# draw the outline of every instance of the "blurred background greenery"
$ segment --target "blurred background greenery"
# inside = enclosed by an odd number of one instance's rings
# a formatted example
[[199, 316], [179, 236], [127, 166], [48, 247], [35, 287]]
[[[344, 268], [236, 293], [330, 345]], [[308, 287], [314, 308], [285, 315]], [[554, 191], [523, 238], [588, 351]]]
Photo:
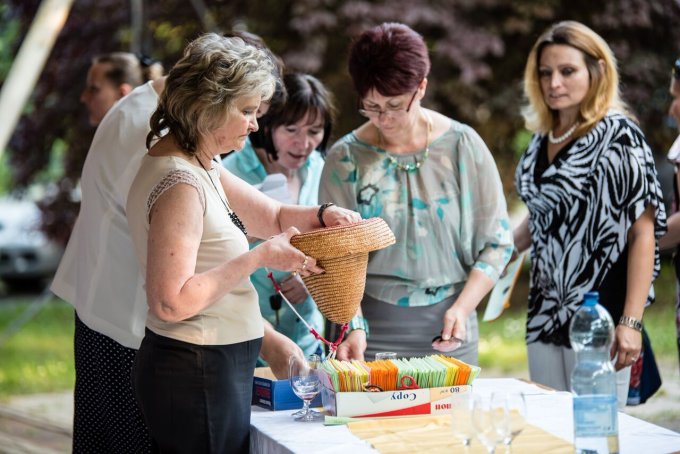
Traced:
[[[2, 342], [2, 334], [22, 315], [37, 296], [25, 295], [21, 296], [5, 296], [0, 299], [0, 399], [19, 394], [72, 390], [74, 380], [73, 341], [74, 319], [72, 306], [55, 298], [44, 304], [39, 312], [14, 335]], [[526, 350], [524, 339], [524, 326], [526, 318], [526, 300], [528, 284], [528, 269], [524, 268], [513, 294], [511, 306], [497, 321], [480, 323], [479, 359], [483, 377], [503, 376], [528, 378]], [[645, 311], [644, 320], [663, 376], [665, 369], [678, 367], [678, 354], [675, 342], [674, 309], [675, 299], [675, 288], [674, 273], [669, 260], [665, 258], [660, 278], [656, 281], [657, 301]], [[478, 312], [481, 320], [483, 309], [483, 304]]]
[[[171, 67], [186, 43], [202, 32], [240, 29], [259, 34], [292, 71], [305, 71], [318, 76], [336, 95], [340, 114], [333, 134], [336, 138], [361, 124], [356, 109], [356, 99], [346, 69], [346, 53], [351, 37], [368, 27], [384, 21], [402, 21], [421, 33], [428, 43], [433, 63], [425, 105], [473, 126], [485, 140], [497, 161], [511, 209], [521, 208], [512, 189], [515, 166], [530, 137], [520, 117], [522, 71], [530, 48], [538, 35], [552, 22], [569, 19], [578, 20], [593, 28], [609, 42], [619, 61], [623, 95], [636, 114], [655, 153], [665, 195], [670, 200], [672, 167], [662, 158], [677, 134], [677, 126], [668, 121], [670, 67], [680, 53], [680, 3], [676, 0], [611, 0], [603, 3], [586, 0], [262, 0], [175, 0], [122, 2], [118, 0], [78, 0], [74, 5], [5, 153], [0, 156], [0, 195], [38, 185], [42, 187], [43, 230], [56, 240], [66, 242], [78, 211], [77, 187], [83, 163], [94, 132], [79, 101], [90, 59], [98, 53], [125, 50], [141, 52]], [[72, 350], [73, 308], [53, 298], [18, 332], [4, 341], [1, 336], [29, 306], [36, 295], [4, 296], [0, 296], [0, 396], [72, 389], [74, 379]], [[524, 340], [528, 271], [525, 267], [513, 297], [511, 308], [497, 321], [481, 324], [480, 362], [487, 375], [528, 376]], [[667, 257], [657, 285], [657, 302], [645, 312], [645, 322], [660, 363], [678, 368], [674, 322], [675, 281]], [[4, 81], [41, 0], [7, 0], [0, 3], [0, 84]], [[143, 30], [134, 29], [133, 5], [141, 6]]]
[[[515, 166], [529, 139], [519, 112], [523, 102], [521, 88], [523, 70], [530, 47], [541, 32], [552, 23], [568, 19], [581, 21], [603, 35], [618, 57], [624, 98], [629, 102], [657, 156], [665, 194], [669, 200], [671, 167], [662, 158], [678, 131], [668, 120], [670, 67], [680, 53], [680, 3], [676, 0], [610, 0], [602, 3], [589, 0], [283, 0], [166, 0], [160, 1], [78, 0], [73, 7], [0, 163], [0, 193], [38, 184], [45, 188], [41, 202], [44, 230], [52, 237], [65, 243], [78, 210], [77, 188], [82, 166], [94, 132], [79, 101], [90, 59], [98, 53], [125, 50], [144, 53], [171, 67], [188, 41], [205, 31], [246, 30], [260, 35], [276, 54], [282, 57], [288, 70], [310, 72], [322, 80], [336, 95], [340, 115], [333, 133], [335, 139], [361, 124], [362, 119], [356, 111], [356, 98], [346, 68], [346, 55], [351, 38], [369, 26], [386, 21], [405, 22], [423, 35], [430, 50], [432, 65], [425, 105], [470, 125], [478, 131], [495, 156], [511, 207], [517, 202], [512, 185]], [[0, 3], [0, 82], [4, 79], [41, 0], [7, 0]]]

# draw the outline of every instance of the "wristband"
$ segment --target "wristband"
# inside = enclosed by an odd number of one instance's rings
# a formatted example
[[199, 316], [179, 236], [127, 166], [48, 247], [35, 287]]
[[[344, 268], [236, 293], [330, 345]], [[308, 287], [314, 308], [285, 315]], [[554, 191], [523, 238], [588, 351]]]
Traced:
[[641, 321], [629, 316], [622, 315], [619, 321], [619, 325], [622, 325], [633, 329], [642, 333], [643, 325]]
[[325, 210], [329, 207], [334, 205], [334, 203], [330, 202], [326, 203], [325, 203], [320, 206], [317, 212], [317, 217], [319, 222], [322, 227], [327, 227], [324, 221], [323, 220], [323, 214]]
[[362, 316], [357, 315], [353, 317], [349, 323], [348, 333], [352, 331], [357, 329], [364, 330], [368, 339], [369, 333], [369, 328], [368, 321]]

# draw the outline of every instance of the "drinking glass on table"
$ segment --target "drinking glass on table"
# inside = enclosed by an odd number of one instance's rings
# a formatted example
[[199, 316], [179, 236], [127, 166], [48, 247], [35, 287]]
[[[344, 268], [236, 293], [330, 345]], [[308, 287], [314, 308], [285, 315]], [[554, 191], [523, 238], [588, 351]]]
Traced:
[[303, 400], [303, 406], [302, 413], [298, 412], [295, 421], [313, 421], [323, 417], [320, 413], [310, 409], [311, 402], [320, 391], [321, 389], [319, 370], [321, 362], [319, 355], [312, 354], [305, 357], [293, 355], [289, 358], [289, 382], [294, 393]]
[[488, 453], [493, 454], [497, 445], [503, 442], [510, 432], [509, 414], [505, 406], [493, 403], [490, 396], [475, 395], [473, 399], [473, 403], [472, 424], [477, 438], [487, 450]]
[[375, 355], [375, 359], [376, 361], [383, 360], [396, 360], [397, 358], [397, 353], [395, 352], [377, 352]]
[[508, 413], [509, 421], [509, 430], [503, 442], [504, 444], [509, 446], [514, 438], [521, 433], [527, 423], [527, 409], [524, 394], [516, 391], [504, 392], [501, 391], [492, 393], [492, 405], [495, 407], [505, 407]]
[[451, 395], [451, 427], [454, 436], [461, 441], [466, 451], [468, 450], [472, 439], [476, 434], [472, 425], [473, 400], [473, 396], [471, 392], [464, 392], [462, 393], [455, 393]]

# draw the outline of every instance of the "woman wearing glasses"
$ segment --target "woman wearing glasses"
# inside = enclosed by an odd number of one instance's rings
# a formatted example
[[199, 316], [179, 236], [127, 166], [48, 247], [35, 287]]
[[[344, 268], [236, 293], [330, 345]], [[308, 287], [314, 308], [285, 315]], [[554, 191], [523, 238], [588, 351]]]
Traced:
[[527, 150], [519, 162], [516, 174], [517, 192], [528, 207], [529, 215], [515, 230], [514, 239], [519, 251], [532, 247], [532, 265], [526, 338], [531, 379], [559, 390], [570, 390], [575, 355], [569, 343], [569, 326], [572, 316], [580, 308], [585, 292], [599, 291], [601, 303], [610, 313], [617, 324], [613, 349], [616, 359], [619, 405], [626, 405], [631, 365], [640, 354], [643, 310], [646, 304], [653, 299], [652, 283], [659, 271], [660, 263], [656, 239], [666, 231], [666, 218], [652, 154], [643, 134], [620, 97], [615, 57], [606, 42], [592, 30], [578, 22], [567, 21], [554, 24], [540, 36], [529, 54], [524, 75], [524, 88], [528, 103], [523, 112], [527, 126], [534, 134]]
[[[359, 312], [349, 325], [351, 330], [337, 351], [339, 359], [372, 357], [378, 351], [395, 351], [401, 356], [420, 356], [433, 353], [433, 349], [445, 351], [469, 363], [476, 364], [478, 332], [475, 308], [492, 287], [511, 256], [513, 247], [503, 191], [495, 163], [489, 151], [477, 133], [469, 127], [421, 105], [427, 87], [430, 62], [426, 46], [421, 36], [404, 24], [386, 23], [365, 31], [353, 43], [350, 50], [349, 71], [359, 98], [359, 111], [368, 121], [336, 143], [329, 152], [321, 182], [319, 202], [330, 202], [358, 211], [364, 218], [383, 217], [397, 236], [397, 244], [372, 254], [369, 260], [365, 293]], [[449, 341], [454, 337], [466, 341], [462, 344]], [[432, 341], [439, 334], [444, 341]]]

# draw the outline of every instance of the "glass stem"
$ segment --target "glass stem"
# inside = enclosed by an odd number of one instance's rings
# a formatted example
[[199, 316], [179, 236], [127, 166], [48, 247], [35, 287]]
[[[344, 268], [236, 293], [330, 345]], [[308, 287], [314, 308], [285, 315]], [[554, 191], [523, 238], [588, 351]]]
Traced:
[[303, 417], [309, 415], [310, 411], [310, 408], [311, 400], [309, 400], [303, 399], [303, 408], [302, 410], [304, 413]]

